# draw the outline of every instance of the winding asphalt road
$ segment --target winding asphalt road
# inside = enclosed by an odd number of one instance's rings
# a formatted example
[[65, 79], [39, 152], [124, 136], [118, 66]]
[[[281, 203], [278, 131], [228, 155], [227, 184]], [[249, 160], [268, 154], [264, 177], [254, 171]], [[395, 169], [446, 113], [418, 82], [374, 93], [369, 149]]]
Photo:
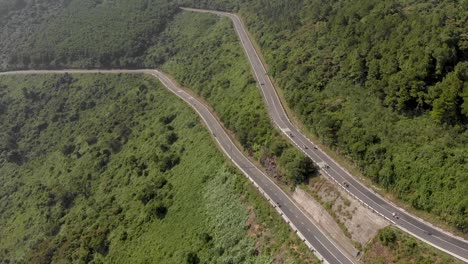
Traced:
[[[190, 11], [210, 13], [231, 18], [247, 55], [266, 102], [268, 111], [273, 121], [292, 142], [316, 163], [321, 165], [322, 172], [327, 175], [350, 194], [380, 215], [408, 233], [468, 263], [468, 245], [466, 241], [429, 224], [420, 219], [410, 215], [400, 208], [389, 202], [353, 178], [351, 174], [333, 160], [299, 131], [290, 121], [284, 109], [273, 85], [239, 17], [234, 14], [207, 10], [184, 9]], [[70, 70], [56, 71], [23, 71], [0, 73], [0, 75], [22, 74], [69, 73], [119, 73], [150, 74], [158, 78], [166, 87], [193, 107], [202, 118], [225, 153], [243, 172], [272, 204], [281, 215], [287, 221], [310, 248], [315, 250], [317, 256], [327, 262], [332, 263], [351, 263], [356, 262], [345, 254], [323, 234], [274, 182], [246, 158], [231, 140], [222, 127], [207, 107], [177, 86], [163, 73], [153, 70]]]
[[181, 8], [187, 11], [209, 13], [230, 18], [233, 22], [236, 31], [239, 37], [257, 80], [259, 84], [268, 108], [268, 112], [273, 121], [290, 140], [317, 164], [320, 164], [322, 172], [333, 180], [351, 195], [370, 208], [379, 215], [385, 218], [404, 231], [437, 248], [468, 263], [468, 242], [462, 238], [457, 237], [434, 226], [418, 218], [411, 215], [402, 209], [384, 199], [373, 191], [356, 180], [351, 174], [332, 159], [296, 128], [289, 119], [284, 109], [277, 93], [258, 54], [251, 41], [248, 34], [239, 17], [235, 14], [217, 11], [186, 8]]
[[247, 158], [237, 147], [228, 135], [219, 122], [206, 106], [179, 87], [165, 74], [156, 70], [52, 70], [48, 71], [34, 70], [28, 71], [17, 71], [0, 73], [0, 75], [39, 74], [54, 74], [73, 73], [77, 74], [94, 73], [111, 73], [116, 74], [120, 73], [131, 74], [149, 74], [154, 76], [160, 80], [169, 90], [182, 99], [194, 109], [199, 114], [221, 148], [224, 152], [231, 160], [249, 179], [260, 192], [272, 205], [284, 219], [314, 253], [318, 258], [328, 263], [340, 263], [345, 264], [357, 262], [354, 258], [343, 253], [328, 237], [321, 232], [307, 216], [289, 197], [289, 196]]

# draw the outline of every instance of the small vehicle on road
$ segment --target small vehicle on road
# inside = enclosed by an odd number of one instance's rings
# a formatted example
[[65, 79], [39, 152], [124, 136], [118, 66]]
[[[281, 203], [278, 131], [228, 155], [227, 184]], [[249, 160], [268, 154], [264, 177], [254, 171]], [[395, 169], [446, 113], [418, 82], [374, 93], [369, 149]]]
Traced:
[[394, 218], [399, 219], [399, 217], [397, 213], [395, 212], [393, 212], [392, 215]]
[[318, 164], [320, 168], [325, 169], [329, 169], [329, 165], [325, 162], [321, 161], [323, 162], [319, 162]]
[[303, 147], [304, 149], [308, 149], [308, 148], [304, 143]]
[[281, 207], [281, 204], [278, 202], [276, 202], [277, 206], [280, 207]]
[[349, 187], [349, 183], [345, 181], [342, 182], [343, 186], [345, 186], [347, 189]]

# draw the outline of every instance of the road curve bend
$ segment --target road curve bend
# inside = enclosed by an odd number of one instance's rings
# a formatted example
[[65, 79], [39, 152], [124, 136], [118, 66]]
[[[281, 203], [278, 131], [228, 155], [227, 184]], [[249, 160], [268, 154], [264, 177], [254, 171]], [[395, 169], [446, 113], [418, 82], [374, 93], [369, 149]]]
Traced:
[[468, 242], [462, 238], [458, 237], [428, 223], [421, 219], [410, 214], [382, 197], [358, 181], [346, 170], [330, 157], [295, 127], [289, 119], [282, 105], [281, 101], [253, 44], [240, 18], [235, 14], [225, 12], [187, 8], [181, 9], [194, 12], [209, 13], [230, 18], [233, 24], [247, 56], [266, 103], [268, 112], [275, 125], [302, 151], [317, 164], [321, 164], [321, 168], [322, 172], [334, 181], [352, 196], [376, 213], [404, 231], [429, 244], [463, 261], [468, 263]]

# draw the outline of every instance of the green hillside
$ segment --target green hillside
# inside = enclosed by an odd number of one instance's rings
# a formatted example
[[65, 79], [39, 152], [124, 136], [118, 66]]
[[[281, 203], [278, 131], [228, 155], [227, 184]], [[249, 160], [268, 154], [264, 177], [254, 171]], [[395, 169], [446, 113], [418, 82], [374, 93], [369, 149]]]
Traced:
[[[0, 51], [3, 69], [73, 67], [141, 67], [163, 65], [185, 83], [189, 84], [211, 102], [226, 103], [228, 98], [220, 98], [218, 88], [212, 92], [206, 87], [232, 87], [226, 82], [217, 84], [213, 81], [227, 81], [219, 76], [209, 83], [205, 81], [217, 74], [212, 68], [206, 67], [203, 77], [182, 71], [196, 69], [193, 65], [183, 66], [182, 54], [204, 66], [217, 63], [221, 70], [234, 70], [226, 61], [214, 62], [222, 55], [214, 50], [223, 45], [219, 38], [211, 43], [201, 41], [206, 47], [188, 47], [201, 54], [188, 54], [186, 45], [178, 44], [175, 32], [165, 33], [182, 5], [239, 11], [261, 48], [270, 69], [270, 73], [284, 93], [286, 102], [306, 127], [324, 143], [345, 157], [367, 177], [401, 201], [448, 224], [466, 235], [468, 231], [468, 145], [468, 34], [468, 4], [467, 0], [451, 1], [393, 0], [389, 1], [257, 0], [252, 1], [228, 0], [193, 1], [145, 0], [125, 1], [76, 0], [56, 1], [2, 0], [0, 4], [1, 24]], [[262, 125], [258, 130], [235, 122], [242, 114], [239, 109], [227, 110], [227, 106], [218, 105], [216, 109], [228, 126], [238, 133], [239, 139], [259, 157], [263, 157], [265, 142], [273, 142], [274, 132], [265, 131]], [[241, 120], [263, 121], [258, 112]], [[180, 36], [181, 41], [194, 40], [202, 35]], [[253, 87], [251, 79], [246, 86], [239, 81], [237, 87]], [[238, 52], [236, 47], [225, 43], [225, 48]], [[234, 64], [240, 78], [241, 70], [248, 70]], [[154, 48], [155, 43], [166, 44], [159, 48]], [[245, 135], [246, 129], [251, 129], [252, 135]], [[292, 150], [287, 160], [294, 160]], [[230, 34], [223, 40], [232, 41]], [[193, 29], [193, 34], [204, 32]], [[248, 106], [259, 106], [257, 102]], [[183, 30], [173, 26], [173, 30]]]
[[238, 170], [227, 162], [196, 115], [181, 100], [177, 99], [151, 77], [124, 75], [81, 75], [18, 76], [0, 78], [0, 176], [0, 232], [2, 236], [0, 247], [1, 263], [89, 263], [206, 263], [268, 263], [272, 262], [309, 263], [316, 260], [310, 252]]

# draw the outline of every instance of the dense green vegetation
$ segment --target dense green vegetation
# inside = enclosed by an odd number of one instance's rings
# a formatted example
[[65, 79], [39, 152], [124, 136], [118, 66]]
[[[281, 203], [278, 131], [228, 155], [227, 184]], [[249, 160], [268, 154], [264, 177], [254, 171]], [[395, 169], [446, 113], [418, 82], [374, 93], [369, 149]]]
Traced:
[[[222, 59], [225, 55], [214, 50], [222, 45], [222, 40], [200, 41], [208, 47], [190, 47], [191, 42], [173, 45], [170, 41], [177, 41], [176, 34], [162, 33], [181, 5], [239, 11], [258, 42], [270, 67], [271, 74], [283, 90], [287, 103], [307, 127], [325, 143], [352, 160], [364, 174], [398, 198], [415, 208], [437, 216], [462, 232], [468, 233], [468, 173], [468, 90], [467, 85], [468, 73], [468, 38], [468, 1], [436, 1], [408, 0], [374, 1], [369, 0], [349, 1], [298, 0], [250, 1], [237, 0], [183, 1], [93, 1], [3, 1], [0, 6], [2, 31], [0, 42], [0, 55], [10, 68], [39, 67], [136, 67], [160, 65], [170, 61], [165, 67], [185, 84], [195, 89], [211, 103], [221, 104], [220, 87], [231, 88], [233, 82], [227, 78], [218, 77], [219, 84], [211, 80], [215, 72], [211, 63], [224, 70], [222, 74], [229, 76], [234, 67], [239, 67], [232, 79], [240, 77], [241, 70], [248, 70]], [[235, 123], [242, 113], [219, 106], [214, 106], [227, 126], [239, 134], [239, 139], [259, 158], [263, 157], [265, 142], [275, 142], [273, 134], [261, 124], [258, 129], [252, 129], [253, 122], [264, 124], [255, 112], [241, 118], [251, 123]], [[205, 68], [204, 75], [184, 72], [180, 70], [195, 70], [196, 66], [184, 66], [189, 58]], [[181, 35], [182, 41], [190, 41], [207, 32], [192, 27], [193, 35]], [[253, 83], [251, 77], [246, 86], [238, 81], [237, 87], [251, 87]], [[239, 57], [244, 56], [236, 47], [232, 47]], [[199, 55], [185, 52], [187, 46]], [[164, 46], [149, 49], [155, 42]], [[226, 41], [234, 37], [229, 35], [222, 38]], [[253, 102], [249, 107], [258, 110]], [[172, 29], [183, 31], [179, 26]]]
[[35, 263], [135, 263], [246, 263], [260, 263], [281, 262], [308, 263], [315, 260], [311, 253], [245, 178], [226, 161], [196, 116], [182, 101], [177, 99], [151, 77], [123, 75], [52, 75], [46, 76], [0, 77], [0, 197], [0, 258], [2, 263], [14, 262]]
[[432, 213], [464, 233], [468, 232], [468, 161], [468, 60], [468, 1], [344, 1], [298, 0], [254, 1], [250, 2], [215, 0], [207, 3], [192, 2], [194, 6], [238, 10], [245, 19], [249, 28], [257, 39], [270, 66], [270, 73], [284, 91], [286, 101], [307, 127], [325, 143], [351, 159], [367, 176], [400, 199], [417, 209]]
[[379, 231], [378, 235], [366, 246], [362, 259], [362, 263], [382, 264], [389, 263], [393, 263], [397, 264], [402, 263], [411, 263], [426, 264], [435, 263], [440, 264], [459, 263], [461, 264], [462, 262], [442, 252], [437, 250], [418, 240], [393, 227], [387, 227]]
[[[154, 41], [160, 31], [164, 29], [166, 24], [179, 9], [175, 1], [165, 0], [104, 1], [98, 0], [81, 0], [77, 1], [65, 0], [51, 21], [47, 23], [41, 23], [44, 11], [54, 6], [54, 3], [31, 1], [20, 7], [20, 14], [12, 18], [7, 26], [2, 28], [5, 43], [0, 46], [1, 53], [7, 54], [8, 68], [50, 68], [73, 67], [85, 68], [110, 67], [143, 67], [142, 61], [146, 50]], [[10, 31], [17, 30], [17, 26], [21, 32], [34, 31], [32, 35], [24, 39], [6, 35]], [[26, 16], [29, 22], [22, 26], [15, 25], [25, 18]], [[31, 11], [40, 14], [31, 16]], [[34, 27], [35, 23], [41, 25]]]
[[256, 85], [249, 65], [229, 19], [223, 19], [210, 15], [185, 12], [176, 17], [159, 37], [160, 41], [149, 50], [146, 64], [154, 67], [163, 62], [162, 68], [172, 75], [186, 87], [192, 89], [207, 101], [212, 108], [218, 113], [223, 124], [233, 132], [245, 150], [262, 163], [274, 177], [277, 177], [285, 183], [293, 185], [302, 182], [314, 173], [314, 167], [311, 161], [286, 141], [273, 126], [267, 114], [260, 90]]
[[38, 32], [46, 21], [60, 12], [69, 0], [63, 0], [35, 1], [31, 0], [0, 0], [0, 70], [19, 67], [17, 65], [7, 64], [11, 60], [11, 56], [15, 53], [20, 45], [27, 43], [31, 40], [33, 33]]

